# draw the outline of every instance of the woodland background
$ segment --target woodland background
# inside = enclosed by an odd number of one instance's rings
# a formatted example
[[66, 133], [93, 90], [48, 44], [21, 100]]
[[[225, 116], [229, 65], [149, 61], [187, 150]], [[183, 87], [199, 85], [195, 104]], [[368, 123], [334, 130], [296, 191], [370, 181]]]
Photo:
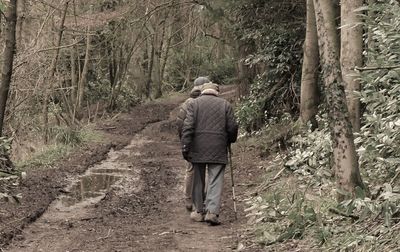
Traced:
[[[302, 186], [300, 191], [264, 190], [259, 196], [249, 199], [247, 212], [251, 223], [257, 223], [257, 240], [268, 246], [295, 238], [310, 238], [313, 244], [327, 248], [363, 249], [372, 251], [398, 248], [400, 201], [398, 177], [400, 172], [400, 101], [400, 4], [394, 0], [342, 1], [312, 0], [220, 0], [212, 1], [190, 0], [157, 0], [137, 1], [115, 0], [87, 1], [11, 0], [2, 2], [0, 41], [2, 46], [1, 113], [1, 149], [4, 175], [51, 162], [95, 136], [89, 126], [99, 120], [109, 118], [140, 103], [188, 90], [197, 76], [209, 76], [216, 84], [238, 84], [240, 93], [236, 114], [241, 126], [243, 140], [259, 150], [262, 158], [272, 159], [274, 164], [292, 175]], [[267, 177], [262, 188], [270, 188], [274, 181]]]

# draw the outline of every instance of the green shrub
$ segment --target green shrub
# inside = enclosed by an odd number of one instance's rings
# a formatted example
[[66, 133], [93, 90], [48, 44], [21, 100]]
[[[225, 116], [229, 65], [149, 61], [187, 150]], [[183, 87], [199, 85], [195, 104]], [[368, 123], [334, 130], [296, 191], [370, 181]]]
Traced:
[[285, 112], [296, 116], [298, 109], [299, 87], [301, 76], [302, 39], [301, 35], [303, 31], [301, 28], [293, 28], [282, 25], [272, 25], [260, 31], [247, 34], [246, 39], [253, 39], [262, 37], [263, 39], [256, 53], [248, 56], [244, 61], [249, 65], [255, 67], [262, 64], [266, 70], [256, 78], [250, 87], [250, 93], [247, 97], [242, 97], [237, 114], [247, 131], [251, 131], [260, 129], [268, 118], [276, 117], [280, 118]]
[[385, 69], [385, 66], [399, 65], [400, 61], [400, 6], [398, 2], [394, 1], [378, 2], [370, 7], [372, 12], [377, 14], [375, 18], [367, 21], [368, 29], [372, 30], [370, 39], [369, 48], [366, 52], [368, 65], [371, 66], [379, 66], [383, 68], [371, 71], [363, 71], [361, 75], [362, 79], [362, 91], [360, 92], [361, 102], [365, 105], [365, 109], [362, 119], [362, 128], [360, 133], [356, 139], [356, 142], [359, 147], [358, 151], [360, 158], [361, 169], [366, 171], [365, 175], [370, 179], [380, 183], [390, 180], [400, 170], [399, 166], [400, 160], [400, 68], [394, 69]]

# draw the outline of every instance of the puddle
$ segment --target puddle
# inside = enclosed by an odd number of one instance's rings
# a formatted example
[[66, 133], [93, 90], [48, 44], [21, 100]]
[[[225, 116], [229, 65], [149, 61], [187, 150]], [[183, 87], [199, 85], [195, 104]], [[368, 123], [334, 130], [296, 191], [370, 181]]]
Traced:
[[151, 143], [152, 142], [137, 135], [126, 148], [118, 151], [112, 150], [109, 152], [106, 160], [88, 169], [85, 173], [74, 180], [71, 183], [66, 189], [66, 193], [60, 196], [53, 205], [58, 211], [63, 210], [68, 211], [74, 208], [95, 204], [105, 197], [106, 193], [114, 188], [118, 188], [117, 192], [122, 193], [128, 193], [139, 190], [140, 184], [139, 182], [140, 176], [135, 170], [132, 163], [126, 163], [127, 157], [132, 156], [138, 157], [141, 156], [140, 149], [145, 144]]
[[81, 177], [79, 181], [73, 185], [68, 194], [61, 197], [60, 202], [63, 206], [68, 207], [72, 206], [87, 199], [100, 197], [104, 196], [107, 191], [110, 190], [111, 186], [118, 181], [121, 177], [116, 175], [108, 174], [92, 174], [86, 175]]

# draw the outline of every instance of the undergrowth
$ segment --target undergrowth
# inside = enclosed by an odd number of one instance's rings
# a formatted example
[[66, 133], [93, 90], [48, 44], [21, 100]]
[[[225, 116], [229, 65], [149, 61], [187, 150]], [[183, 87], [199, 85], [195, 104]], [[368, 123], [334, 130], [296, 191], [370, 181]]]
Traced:
[[15, 164], [18, 170], [25, 170], [37, 168], [42, 167], [48, 167], [54, 164], [58, 160], [67, 155], [80, 146], [90, 142], [96, 142], [101, 141], [101, 136], [96, 132], [92, 130], [88, 129], [83, 129], [77, 130], [65, 127], [57, 127], [50, 130], [55, 140], [55, 142], [47, 146], [35, 153], [31, 157], [24, 160], [17, 161]]
[[[363, 90], [358, 94], [364, 107], [361, 132], [357, 133], [355, 141], [359, 158], [361, 175], [371, 193], [367, 195], [360, 189], [356, 188], [356, 197], [336, 204], [335, 180], [332, 176], [331, 168], [332, 150], [327, 116], [322, 110], [318, 117], [319, 128], [313, 132], [307, 127], [294, 132], [286, 141], [285, 152], [281, 151], [274, 161], [287, 172], [277, 181], [265, 180], [268, 190], [259, 192], [258, 196], [247, 200], [249, 207], [247, 211], [250, 223], [257, 224], [258, 243], [278, 250], [289, 243], [295, 243], [297, 247], [307, 251], [397, 251], [400, 246], [400, 185], [398, 181], [400, 174], [400, 72], [398, 68], [392, 69], [384, 67], [400, 65], [400, 49], [398, 45], [400, 28], [400, 7], [397, 1], [377, 2], [369, 8], [379, 14], [372, 20], [367, 20], [366, 24], [372, 32], [370, 38], [375, 46], [365, 52], [369, 66], [385, 66], [373, 71], [362, 72], [361, 77]], [[276, 122], [266, 127], [265, 135], [282, 128], [282, 123]]]

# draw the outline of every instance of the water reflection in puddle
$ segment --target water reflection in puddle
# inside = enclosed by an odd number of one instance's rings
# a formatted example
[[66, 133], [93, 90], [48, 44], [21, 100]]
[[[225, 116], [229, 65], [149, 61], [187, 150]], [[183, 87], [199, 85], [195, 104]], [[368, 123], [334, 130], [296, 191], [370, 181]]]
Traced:
[[119, 187], [121, 193], [128, 193], [137, 190], [140, 186], [138, 182], [140, 177], [132, 166], [132, 163], [127, 163], [129, 159], [128, 157], [138, 157], [142, 154], [137, 150], [144, 145], [151, 142], [136, 135], [129, 146], [119, 151], [110, 150], [108, 157], [105, 161], [90, 168], [81, 176], [71, 183], [71, 185], [65, 190], [68, 192], [61, 196], [55, 205], [58, 210], [65, 208], [69, 209], [71, 207], [88, 205], [97, 203], [105, 196], [108, 191], [115, 187]]
[[60, 200], [63, 206], [68, 207], [76, 204], [89, 198], [102, 197], [111, 187], [115, 183], [122, 177], [120, 176], [108, 174], [92, 174], [90, 175], [86, 175], [81, 177], [79, 181], [73, 185], [68, 194], [60, 198]]

